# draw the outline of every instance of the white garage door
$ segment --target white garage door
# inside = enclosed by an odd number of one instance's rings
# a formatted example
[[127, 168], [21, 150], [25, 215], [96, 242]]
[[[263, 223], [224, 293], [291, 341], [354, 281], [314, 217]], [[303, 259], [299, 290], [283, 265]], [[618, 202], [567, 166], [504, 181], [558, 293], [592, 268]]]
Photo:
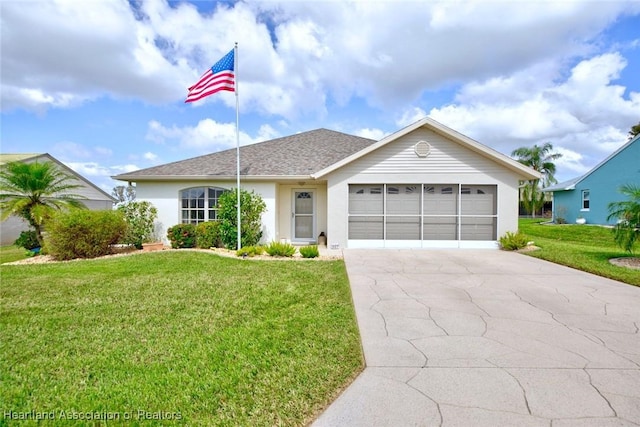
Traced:
[[366, 246], [422, 247], [427, 246], [458, 247], [460, 242], [495, 242], [497, 238], [497, 187], [493, 185], [439, 184], [403, 184], [353, 185], [349, 185], [349, 247]]

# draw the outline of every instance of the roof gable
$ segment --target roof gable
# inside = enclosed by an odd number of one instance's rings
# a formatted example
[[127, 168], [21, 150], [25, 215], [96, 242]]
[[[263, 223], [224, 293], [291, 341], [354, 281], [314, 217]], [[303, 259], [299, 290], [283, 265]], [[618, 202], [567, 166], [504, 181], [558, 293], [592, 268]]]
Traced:
[[611, 160], [633, 145], [640, 143], [640, 133], [620, 147], [584, 175], [573, 179], [561, 182], [545, 188], [541, 191], [547, 192], [562, 191], [567, 191], [574, 190], [577, 185], [599, 170]]
[[[359, 137], [325, 129], [319, 129], [240, 147], [240, 159], [241, 175], [247, 177], [307, 177], [374, 143], [371, 139]], [[218, 177], [235, 177], [237, 169], [236, 148], [227, 150], [118, 175], [113, 178], [121, 180], [190, 179]]]
[[318, 179], [362, 157], [391, 143], [421, 127], [425, 127], [470, 150], [500, 165], [517, 173], [524, 179], [538, 179], [542, 177], [539, 173], [509, 157], [498, 152], [460, 133], [455, 131], [428, 117], [426, 117], [398, 131], [336, 163], [333, 164], [311, 176]]

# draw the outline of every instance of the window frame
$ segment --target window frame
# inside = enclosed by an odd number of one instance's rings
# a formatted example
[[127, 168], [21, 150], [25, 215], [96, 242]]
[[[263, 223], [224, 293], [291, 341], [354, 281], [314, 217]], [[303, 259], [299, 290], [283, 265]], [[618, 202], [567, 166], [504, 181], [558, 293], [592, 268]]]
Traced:
[[[179, 195], [178, 199], [179, 213], [179, 220], [181, 224], [190, 224], [197, 225], [202, 222], [217, 221], [217, 205], [219, 197], [225, 192], [230, 190], [221, 187], [211, 186], [196, 186], [194, 187], [183, 188], [178, 191]], [[203, 194], [203, 198], [191, 198], [192, 192], [201, 190]], [[202, 206], [199, 206], [198, 200], [202, 200]], [[213, 191], [213, 200], [210, 196], [211, 191]], [[201, 218], [198, 212], [202, 212]], [[213, 201], [213, 206], [209, 203]], [[185, 210], [187, 214], [185, 219]], [[187, 196], [185, 199], [185, 192]], [[186, 200], [186, 207], [184, 206]], [[195, 218], [193, 214], [195, 212]]]
[[[584, 212], [590, 211], [590, 190], [588, 189], [584, 189], [582, 190], [581, 191], [581, 211]], [[586, 198], [585, 196], [586, 193]]]

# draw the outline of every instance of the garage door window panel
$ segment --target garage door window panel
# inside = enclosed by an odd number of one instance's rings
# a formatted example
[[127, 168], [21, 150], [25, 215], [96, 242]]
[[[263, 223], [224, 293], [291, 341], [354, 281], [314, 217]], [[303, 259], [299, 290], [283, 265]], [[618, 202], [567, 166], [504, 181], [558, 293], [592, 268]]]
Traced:
[[359, 240], [382, 240], [384, 237], [384, 225], [382, 216], [351, 216], [349, 219], [349, 239]]

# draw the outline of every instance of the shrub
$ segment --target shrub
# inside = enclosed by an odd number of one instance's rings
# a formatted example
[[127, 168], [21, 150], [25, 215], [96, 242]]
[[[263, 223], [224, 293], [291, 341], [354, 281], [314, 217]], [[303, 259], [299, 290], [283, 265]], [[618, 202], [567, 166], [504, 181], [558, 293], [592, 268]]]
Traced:
[[305, 246], [300, 248], [299, 251], [302, 257], [305, 258], [315, 258], [319, 256], [319, 251], [317, 245], [308, 245], [310, 246]]
[[222, 242], [220, 238], [219, 227], [219, 223], [216, 221], [210, 221], [201, 223], [196, 226], [196, 246], [200, 248], [222, 247]]
[[526, 236], [518, 231], [517, 233], [510, 232], [506, 232], [504, 236], [500, 237], [499, 241], [500, 245], [503, 250], [516, 250], [521, 249], [527, 246], [528, 240]]
[[270, 256], [291, 257], [294, 255], [296, 250], [295, 247], [288, 243], [283, 243], [274, 241], [269, 244], [265, 249], [265, 250]]
[[[262, 214], [266, 209], [266, 205], [260, 196], [253, 191], [249, 192], [241, 189], [240, 194], [241, 199], [240, 203], [241, 207], [241, 247], [252, 246], [257, 245], [262, 236], [262, 225], [261, 218]], [[237, 249], [237, 189], [225, 192], [218, 198], [218, 208], [217, 217], [220, 223], [220, 237], [225, 247], [231, 249]]]
[[16, 240], [14, 244], [30, 251], [31, 250], [40, 247], [40, 244], [37, 239], [37, 234], [35, 230], [29, 230], [25, 231], [22, 231], [19, 236]]
[[613, 229], [615, 243], [629, 253], [633, 253], [634, 246], [640, 239], [640, 186], [633, 184], [627, 184], [620, 187], [618, 191], [623, 195], [627, 197], [627, 200], [616, 202], [612, 202], [608, 204], [609, 214], [607, 218], [608, 221], [615, 220], [617, 221]]
[[77, 258], [92, 258], [112, 253], [111, 245], [118, 243], [123, 237], [127, 230], [127, 225], [121, 212], [115, 211], [72, 210], [68, 212], [62, 212], [55, 215], [47, 228], [48, 234], [46, 245], [46, 251], [56, 259], [65, 260]]
[[240, 249], [236, 251], [236, 255], [239, 257], [246, 256], [252, 257], [257, 255], [261, 255], [265, 252], [265, 248], [262, 246], [248, 246]]
[[157, 210], [149, 201], [129, 201], [118, 206], [118, 210], [123, 213], [124, 218], [128, 225], [128, 227], [122, 242], [126, 244], [133, 244], [137, 249], [142, 249], [142, 243], [151, 241], [155, 238], [154, 233], [154, 223], [157, 217]]
[[167, 236], [171, 243], [171, 248], [191, 248], [195, 247], [196, 241], [196, 226], [192, 224], [178, 224], [168, 229]]

